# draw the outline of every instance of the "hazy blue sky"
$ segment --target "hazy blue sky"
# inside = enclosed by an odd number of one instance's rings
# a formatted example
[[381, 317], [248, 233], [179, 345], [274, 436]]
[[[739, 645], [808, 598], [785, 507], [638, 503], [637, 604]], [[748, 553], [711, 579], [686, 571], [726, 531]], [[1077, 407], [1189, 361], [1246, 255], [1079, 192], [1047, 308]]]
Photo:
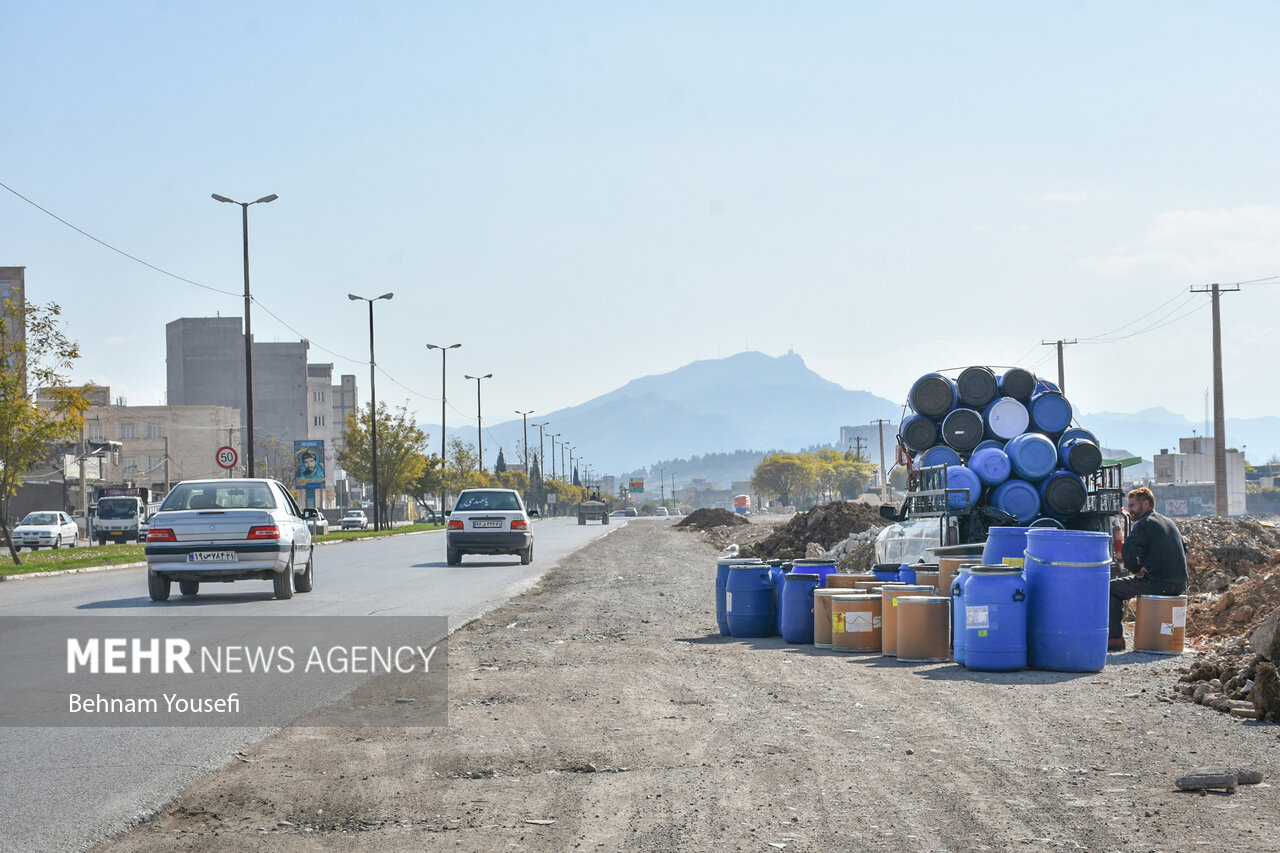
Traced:
[[[1082, 338], [1067, 354], [1067, 392], [1082, 411], [1167, 407], [1199, 421], [1211, 378], [1208, 297], [1187, 295], [1189, 286], [1280, 275], [1276, 3], [274, 3], [6, 3], [0, 17], [1, 181], [103, 240], [179, 275], [237, 294], [241, 288], [240, 211], [210, 200], [211, 191], [244, 200], [278, 192], [280, 201], [250, 209], [254, 295], [313, 343], [312, 358], [355, 373], [367, 394], [367, 310], [345, 294], [397, 293], [378, 308], [379, 363], [405, 388], [379, 378], [380, 398], [409, 401], [425, 422], [438, 418], [439, 358], [424, 343], [463, 343], [450, 359], [450, 402], [472, 417], [475, 388], [462, 373], [495, 373], [485, 387], [486, 421], [576, 404], [636, 377], [751, 348], [777, 355], [792, 347], [827, 379], [899, 400], [921, 372], [978, 363], [1056, 368], [1041, 338]], [[26, 265], [29, 298], [59, 301], [85, 356], [80, 374], [141, 405], [164, 396], [164, 323], [181, 316], [241, 315], [241, 299], [185, 285], [108, 251], [0, 189], [0, 264]], [[1277, 413], [1279, 282], [1223, 297], [1227, 413], [1238, 418]], [[260, 309], [253, 324], [259, 340], [299, 338]], [[1109, 344], [1083, 339], [1139, 331], [1167, 318], [1169, 326]]]

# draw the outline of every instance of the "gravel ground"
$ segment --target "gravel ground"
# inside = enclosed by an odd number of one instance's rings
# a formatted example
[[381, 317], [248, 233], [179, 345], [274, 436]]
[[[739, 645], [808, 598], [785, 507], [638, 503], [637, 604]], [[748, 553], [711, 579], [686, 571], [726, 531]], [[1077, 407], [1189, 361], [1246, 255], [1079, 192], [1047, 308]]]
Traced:
[[[284, 729], [236, 761], [182, 792], [164, 813], [97, 849], [101, 851], [391, 851], [420, 849], [725, 851], [853, 849], [854, 844], [895, 851], [1083, 849], [1093, 851], [1184, 851], [1197, 847], [1280, 850], [1280, 727], [1237, 720], [1190, 703], [1165, 699], [1186, 660], [1132, 653], [1111, 655], [1103, 673], [972, 673], [950, 664], [918, 665], [785, 645], [777, 638], [748, 641], [720, 637], [714, 628], [714, 548], [664, 521], [637, 521], [577, 553], [532, 591], [455, 634], [450, 641], [451, 725], [437, 729]], [[1191, 768], [1215, 763], [1258, 768], [1266, 781], [1228, 794], [1177, 793], [1173, 780]]]

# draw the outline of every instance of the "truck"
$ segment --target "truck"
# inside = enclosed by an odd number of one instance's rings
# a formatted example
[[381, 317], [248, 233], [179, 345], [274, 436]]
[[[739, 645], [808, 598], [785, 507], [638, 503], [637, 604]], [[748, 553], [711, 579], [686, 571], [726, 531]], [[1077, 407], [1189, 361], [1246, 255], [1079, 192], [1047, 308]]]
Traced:
[[590, 497], [580, 502], [577, 509], [579, 525], [585, 525], [589, 519], [595, 519], [606, 525], [609, 525], [609, 509], [607, 504], [598, 493], [593, 493]]
[[94, 489], [94, 502], [90, 510], [90, 539], [96, 539], [99, 545], [104, 545], [108, 542], [144, 542], [149, 521], [159, 508], [159, 502], [151, 500], [151, 492], [148, 488], [131, 486], [105, 486]]

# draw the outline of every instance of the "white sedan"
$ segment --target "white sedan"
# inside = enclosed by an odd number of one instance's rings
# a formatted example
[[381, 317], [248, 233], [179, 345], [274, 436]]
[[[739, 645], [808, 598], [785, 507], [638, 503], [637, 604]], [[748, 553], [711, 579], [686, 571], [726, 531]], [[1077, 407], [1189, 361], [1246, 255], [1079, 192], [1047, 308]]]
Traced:
[[64, 512], [54, 511], [37, 511], [28, 514], [12, 531], [13, 544], [15, 552], [25, 547], [37, 550], [42, 547], [56, 548], [64, 546], [73, 548], [77, 544], [78, 528], [73, 519]]

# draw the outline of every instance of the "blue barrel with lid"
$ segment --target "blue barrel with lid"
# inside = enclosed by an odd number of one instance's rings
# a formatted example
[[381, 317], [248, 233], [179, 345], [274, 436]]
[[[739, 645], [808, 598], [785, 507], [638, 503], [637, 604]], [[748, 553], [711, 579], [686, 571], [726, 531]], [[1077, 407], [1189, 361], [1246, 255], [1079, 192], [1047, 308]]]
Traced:
[[1028, 608], [1027, 613], [1028, 665], [1037, 669], [1076, 672], [1100, 671], [1105, 665], [1107, 648], [1110, 570], [1111, 564], [1110, 535], [1098, 532], [1034, 528], [1027, 531], [1025, 574], [1027, 584]]
[[1050, 474], [1058, 465], [1058, 450], [1055, 444], [1047, 437], [1038, 433], [1024, 433], [1006, 442], [1005, 451], [1009, 458], [1014, 474], [1021, 479], [1031, 482], [1037, 482]]
[[1014, 367], [1004, 372], [999, 378], [999, 387], [1001, 395], [1015, 399], [1023, 403], [1028, 403], [1036, 392], [1037, 379], [1030, 371]]
[[776, 633], [777, 623], [774, 588], [770, 576], [770, 567], [763, 563], [731, 566], [726, 586], [726, 613], [730, 634], [736, 638], [752, 638], [772, 636]]
[[979, 409], [983, 408], [999, 395], [998, 381], [994, 373], [990, 368], [983, 366], [973, 366], [965, 369], [959, 374], [956, 380], [956, 386], [960, 404], [969, 407]]
[[[958, 465], [949, 465], [947, 471], [948, 505], [953, 509], [963, 509], [976, 506], [981, 493], [982, 484], [977, 474], [965, 467]], [[961, 489], [965, 491], [952, 491]]]
[[835, 559], [829, 558], [805, 558], [792, 560], [792, 571], [810, 573], [818, 575], [820, 581], [819, 586], [826, 586], [826, 578], [837, 571]]
[[951, 619], [953, 658], [957, 664], [964, 664], [965, 660], [964, 640], [965, 615], [963, 611], [964, 601], [964, 590], [970, 577], [971, 565], [961, 565], [952, 579], [950, 594], [952, 599], [951, 606]]
[[882, 581], [895, 583], [899, 581], [899, 575], [901, 564], [897, 564], [886, 563], [873, 565], [872, 573], [877, 581]]
[[996, 486], [1006, 481], [1012, 475], [1012, 467], [1008, 456], [1001, 447], [988, 445], [974, 450], [967, 463], [967, 467], [975, 473], [984, 486]]
[[734, 565], [744, 565], [757, 564], [763, 562], [758, 558], [719, 558], [717, 562], [717, 568], [715, 584], [717, 625], [721, 635], [730, 635], [725, 606], [725, 593], [730, 568]]
[[1020, 569], [1010, 566], [982, 566], [973, 566], [963, 590], [964, 632], [964, 663], [967, 668], [980, 671], [1013, 671], [1025, 668], [1027, 664], [1027, 605], [1026, 584]]
[[938, 444], [917, 455], [915, 459], [915, 468], [931, 467], [939, 465], [961, 465], [961, 457], [955, 450], [945, 444]]
[[1083, 510], [1087, 500], [1087, 489], [1083, 479], [1079, 475], [1064, 469], [1059, 469], [1042, 481], [1039, 491], [1041, 495], [1043, 512], [1055, 518], [1070, 518]]
[[981, 563], [988, 566], [1004, 565], [1021, 571], [1024, 565], [1024, 553], [1026, 546], [1026, 533], [1029, 528], [1024, 526], [1003, 526], [989, 528]]
[[1103, 459], [1102, 453], [1097, 444], [1086, 439], [1073, 437], [1074, 438], [1060, 438], [1058, 443], [1059, 453], [1059, 460], [1063, 468], [1067, 469], [1080, 476], [1087, 476], [1095, 472], [1101, 467]]
[[1071, 404], [1060, 392], [1053, 390], [1039, 393], [1034, 395], [1028, 408], [1031, 424], [1035, 429], [1050, 435], [1060, 434], [1069, 427], [1073, 415]]
[[942, 422], [941, 433], [945, 443], [961, 454], [967, 453], [984, 439], [985, 426], [982, 414], [972, 408], [956, 408], [946, 415]]
[[814, 640], [814, 612], [813, 591], [820, 586], [819, 575], [794, 569], [784, 577], [781, 601], [781, 635], [784, 641], [793, 644], [812, 644]]
[[913, 385], [909, 392], [908, 403], [913, 412], [938, 420], [945, 416], [958, 403], [958, 395], [953, 381], [939, 373], [930, 373], [919, 378]]
[[913, 452], [922, 452], [927, 450], [938, 442], [939, 435], [937, 422], [926, 416], [912, 413], [902, 420], [898, 433], [904, 445]]
[[1031, 420], [1025, 405], [1020, 401], [1011, 397], [1001, 397], [992, 402], [984, 409], [983, 414], [986, 435], [994, 439], [1007, 441], [1026, 431]]
[[990, 505], [995, 508], [1012, 516], [1022, 525], [1028, 525], [1036, 519], [1040, 512], [1041, 499], [1037, 487], [1021, 479], [1011, 478], [1005, 482], [994, 488], [990, 496]]

